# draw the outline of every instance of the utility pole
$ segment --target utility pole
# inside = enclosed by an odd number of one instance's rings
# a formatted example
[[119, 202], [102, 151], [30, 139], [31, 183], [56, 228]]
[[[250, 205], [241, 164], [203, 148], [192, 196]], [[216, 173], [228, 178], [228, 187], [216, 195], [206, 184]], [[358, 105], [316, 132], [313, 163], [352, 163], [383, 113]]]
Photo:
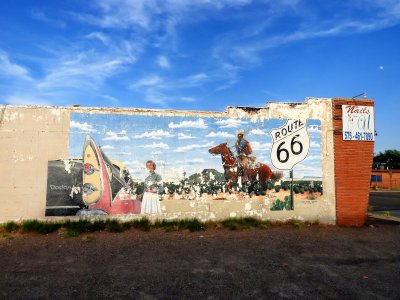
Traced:
[[294, 201], [293, 184], [293, 170], [294, 169], [290, 170], [290, 176], [291, 180], [290, 189], [290, 204], [291, 210], [294, 210]]

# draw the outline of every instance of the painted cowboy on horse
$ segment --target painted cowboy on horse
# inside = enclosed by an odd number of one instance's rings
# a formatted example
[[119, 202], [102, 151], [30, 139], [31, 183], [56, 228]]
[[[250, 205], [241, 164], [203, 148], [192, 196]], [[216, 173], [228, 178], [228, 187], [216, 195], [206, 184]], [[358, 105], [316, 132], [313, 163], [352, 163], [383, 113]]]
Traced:
[[238, 166], [239, 165], [238, 160], [244, 157], [243, 154], [239, 159], [238, 155], [234, 156], [232, 152], [227, 143], [222, 143], [208, 150], [210, 154], [217, 155], [221, 155], [222, 163], [224, 170], [224, 175], [227, 181], [226, 187], [229, 191], [233, 184], [238, 182], [240, 176], [242, 180], [241, 184], [246, 185], [250, 183], [249, 189], [251, 190], [251, 186], [258, 182], [260, 183], [263, 189], [266, 189], [267, 181], [273, 177], [273, 173], [270, 168], [266, 165], [262, 163], [255, 161], [255, 157], [252, 158], [251, 163], [246, 165], [248, 178], [247, 177], [246, 182], [241, 174], [240, 174]]
[[243, 182], [247, 183], [249, 181], [250, 175], [248, 165], [248, 156], [252, 154], [252, 149], [250, 143], [247, 139], [244, 138], [245, 131], [241, 130], [237, 132], [237, 136], [238, 140], [235, 143], [236, 154], [236, 158], [238, 169], [239, 176], [242, 176]]

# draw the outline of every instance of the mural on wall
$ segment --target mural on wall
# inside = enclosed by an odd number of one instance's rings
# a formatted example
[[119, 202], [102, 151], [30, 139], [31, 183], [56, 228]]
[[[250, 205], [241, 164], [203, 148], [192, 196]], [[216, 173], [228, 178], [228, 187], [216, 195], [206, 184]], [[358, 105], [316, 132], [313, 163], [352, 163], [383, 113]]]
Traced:
[[293, 203], [302, 199], [318, 201], [322, 194], [321, 139], [320, 120], [301, 121], [297, 120], [274, 119], [253, 121], [243, 118], [225, 118], [161, 115], [96, 114], [71, 113], [70, 122], [69, 158], [49, 161], [46, 212], [47, 216], [106, 214], [161, 214], [160, 201], [180, 200], [193, 201], [213, 201], [229, 199], [241, 200], [256, 197], [273, 199], [271, 210], [293, 209]]

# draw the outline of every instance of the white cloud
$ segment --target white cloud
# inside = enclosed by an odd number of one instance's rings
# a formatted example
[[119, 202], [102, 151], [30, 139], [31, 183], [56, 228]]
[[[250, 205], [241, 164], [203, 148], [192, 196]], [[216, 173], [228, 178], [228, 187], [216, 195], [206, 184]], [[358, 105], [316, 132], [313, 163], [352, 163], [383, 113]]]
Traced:
[[100, 149], [106, 150], [110, 150], [115, 149], [115, 147], [111, 145], [105, 145], [100, 147], [102, 148]]
[[[71, 27], [77, 27], [70, 20], [95, 25], [86, 28], [95, 28], [86, 31], [83, 39], [66, 38], [49, 41], [44, 40], [39, 47], [46, 52], [46, 58], [20, 53], [18, 58], [30, 56], [24, 63], [0, 54], [0, 74], [23, 79], [33, 80], [32, 85], [24, 98], [12, 91], [13, 95], [0, 95], [4, 99], [9, 98], [19, 102], [34, 103], [51, 99], [50, 103], [56, 101], [62, 105], [69, 105], [70, 99], [95, 98], [88, 90], [97, 92], [110, 87], [114, 82], [108, 84], [107, 80], [126, 71], [118, 80], [122, 85], [132, 76], [141, 76], [149, 65], [154, 68], [155, 60], [163, 73], [169, 70], [171, 65], [167, 55], [174, 53], [174, 65], [188, 60], [191, 64], [189, 73], [180, 72], [180, 77], [174, 77], [176, 73], [163, 77], [159, 75], [147, 75], [143, 78], [131, 77], [131, 88], [144, 95], [131, 95], [153, 104], [170, 108], [170, 103], [195, 99], [187, 88], [210, 84], [204, 87], [206, 97], [213, 97], [211, 93], [232, 86], [240, 79], [240, 73], [263, 61], [267, 50], [300, 41], [326, 37], [368, 32], [396, 26], [400, 23], [400, 3], [395, 0], [372, 0], [335, 2], [329, 6], [336, 12], [328, 16], [321, 14], [323, 7], [309, 5], [306, 9], [300, 6], [304, 1], [292, 0], [255, 2], [251, 0], [195, 0], [191, 1], [173, 0], [98, 0], [85, 7], [85, 13], [64, 10], [62, 14], [45, 14], [41, 12], [30, 13], [37, 19], [53, 23], [60, 21], [66, 16]], [[208, 43], [203, 43], [205, 48], [201, 53], [211, 53], [200, 57], [196, 56], [197, 51], [186, 51], [187, 44], [182, 35], [182, 28], [208, 27], [211, 21], [217, 20], [221, 17], [228, 22], [238, 22], [241, 26], [232, 26], [211, 33], [207, 38]], [[283, 20], [289, 20], [293, 26], [289, 26], [283, 33], [275, 28]], [[155, 56], [150, 53], [155, 49], [166, 55]], [[140, 59], [141, 65], [132, 70], [131, 66]], [[249, 10], [238, 10], [249, 4]], [[28, 91], [27, 88], [16, 85], [22, 90]], [[57, 97], [48, 94], [58, 92]], [[54, 17], [50, 20], [48, 16], [57, 16], [59, 20]], [[97, 40], [108, 46], [103, 47]], [[180, 70], [188, 70], [187, 65]], [[71, 90], [76, 92], [67, 95]], [[37, 68], [30, 67], [37, 64]]]
[[148, 76], [147, 76], [130, 85], [130, 88], [136, 89], [139, 88], [152, 86], [159, 85], [163, 82], [163, 79], [157, 75], [150, 75]]
[[21, 95], [19, 95], [5, 96], [5, 102], [9, 104], [20, 105], [33, 105], [31, 104], [39, 105], [43, 105], [45, 106], [50, 105], [54, 105], [54, 103], [50, 100], [43, 99], [43, 98], [25, 94]]
[[299, 171], [315, 171], [321, 169], [317, 167], [318, 168], [309, 165], [301, 164], [303, 163], [299, 163], [295, 165], [295, 169]]
[[132, 160], [128, 161], [124, 161], [123, 164], [127, 166], [133, 167], [137, 166], [135, 167], [141, 167], [145, 168], [145, 162], [143, 162], [136, 160]]
[[56, 46], [45, 43], [39, 47], [47, 54], [43, 57], [30, 57], [26, 58], [31, 65], [34, 61], [35, 69], [41, 71], [36, 73], [36, 78], [30, 76], [27, 69], [10, 61], [7, 55], [0, 50], [0, 77], [5, 76], [14, 84], [18, 85], [20, 89], [11, 88], [7, 89], [3, 88], [1, 97], [10, 103], [21, 104], [70, 105], [72, 99], [89, 101], [94, 98], [99, 99], [99, 97], [106, 99], [101, 92], [104, 81], [117, 74], [136, 61], [137, 50], [132, 50], [131, 42], [114, 42], [108, 49], [87, 47], [87, 40], [65, 42]]
[[219, 125], [220, 128], [237, 128], [243, 126], [241, 125], [249, 124], [247, 123], [249, 122], [238, 119], [226, 119], [224, 120], [220, 120], [215, 122], [215, 124]]
[[253, 150], [270, 150], [272, 146], [272, 144], [270, 143], [262, 143], [255, 141], [253, 142], [250, 143], [250, 144]]
[[322, 160], [322, 156], [320, 155], [310, 155], [305, 158], [307, 161], [320, 161]]
[[157, 61], [158, 65], [162, 68], [165, 69], [169, 69], [170, 67], [170, 63], [167, 57], [160, 55], [162, 56], [158, 56]]
[[162, 142], [158, 143], [153, 142], [152, 144], [142, 145], [139, 147], [146, 148], [153, 148], [157, 149], [155, 148], [165, 149], [169, 149], [169, 146], [166, 144]]
[[321, 133], [321, 129], [319, 125], [311, 125], [307, 127], [308, 134], [309, 133], [319, 133], [319, 134]]
[[117, 53], [107, 54], [100, 54], [90, 50], [89, 51], [77, 53], [60, 54], [53, 62], [49, 62], [49, 67], [47, 67], [45, 78], [37, 83], [37, 87], [41, 90], [48, 90], [54, 88], [58, 89], [64, 87], [76, 89], [96, 89], [102, 84], [104, 80], [114, 75], [122, 69], [127, 64], [134, 63], [135, 59], [126, 54], [122, 55], [117, 55]]
[[205, 119], [199, 119], [195, 121], [182, 121], [178, 123], [176, 123], [170, 122], [168, 125], [169, 128], [174, 128], [172, 129], [179, 128], [191, 128], [204, 129], [208, 127], [204, 120]]
[[48, 23], [54, 26], [61, 28], [65, 28], [66, 24], [66, 23], [59, 18], [50, 18], [50, 17], [46, 15], [44, 11], [39, 11], [35, 10], [31, 12], [31, 15], [33, 19]]
[[[72, 17], [79, 21], [106, 28], [122, 29], [135, 28], [148, 33], [152, 31], [158, 31], [162, 28], [167, 32], [168, 36], [176, 34], [176, 27], [186, 18], [193, 20], [193, 13], [199, 9], [219, 11], [226, 7], [238, 7], [243, 6], [251, 2], [251, 0], [220, 0], [206, 1], [202, 0], [182, 1], [170, 0], [162, 1], [140, 0], [133, 1], [125, 0], [98, 0], [93, 5], [97, 6], [96, 14], [71, 13]], [[162, 14], [166, 18], [160, 18]]]
[[208, 77], [208, 75], [204, 73], [199, 73], [197, 74], [191, 75], [186, 78], [184, 82], [184, 85], [189, 86], [197, 86], [203, 83]]
[[32, 80], [29, 75], [29, 73], [27, 69], [17, 64], [10, 61], [8, 55], [4, 52], [0, 50], [0, 77], [3, 76], [9, 76], [16, 77], [19, 79], [28, 80]]
[[191, 158], [189, 159], [179, 160], [175, 162], [180, 164], [187, 165], [203, 164], [207, 161], [201, 158]]
[[264, 151], [263, 153], [262, 151], [263, 154], [261, 154], [257, 155], [256, 159], [257, 161], [267, 165], [267, 166], [272, 167], [272, 163], [270, 161], [270, 156], [268, 155], [264, 155]]
[[183, 179], [183, 175], [185, 171], [185, 168], [182, 166], [175, 166], [177, 167], [173, 167], [165, 168], [164, 176], [163, 180], [168, 182], [170, 181], [174, 182], [178, 182], [182, 180]]
[[224, 131], [219, 131], [217, 132], [212, 132], [207, 135], [206, 136], [206, 137], [210, 137], [215, 138], [215, 137], [226, 138], [233, 138], [236, 136], [234, 135]]
[[180, 94], [178, 91], [203, 85], [208, 77], [205, 73], [198, 73], [198, 74], [186, 76], [181, 78], [165, 77], [155, 74], [147, 75], [141, 78], [136, 79], [136, 81], [129, 85], [129, 88], [143, 94], [145, 101], [151, 103], [163, 106], [167, 106], [168, 103], [173, 102], [197, 102], [196, 98]]
[[118, 99], [112, 96], [105, 94], [101, 96], [103, 97], [103, 98], [109, 101], [114, 105], [119, 105], [120, 103]]
[[158, 129], [158, 130], [146, 132], [142, 133], [143, 134], [133, 136], [133, 137], [138, 138], [143, 138], [156, 139], [160, 139], [163, 137], [175, 137], [170, 132], [162, 130], [163, 129]]
[[70, 120], [70, 128], [76, 128], [83, 132], [94, 133], [98, 131], [92, 127], [92, 125], [87, 123], [88, 122], [80, 123], [72, 120], [71, 122]]
[[129, 156], [133, 154], [130, 152], [118, 152], [118, 155], [125, 156]]
[[314, 148], [322, 146], [321, 145], [321, 143], [318, 143], [312, 140], [310, 142], [310, 147]]
[[116, 133], [111, 131], [107, 131], [109, 132], [106, 132], [107, 137], [103, 138], [104, 141], [126, 141], [130, 140], [128, 136], [123, 134]]
[[[366, 33], [396, 26], [400, 24], [400, 2], [395, 0], [380, 0], [350, 1], [344, 2], [338, 1], [329, 8], [336, 13], [321, 19], [321, 6], [308, 6], [307, 11], [300, 7], [304, 1], [292, 1], [264, 1], [265, 9], [260, 18], [248, 22], [243, 28], [225, 32], [214, 46], [213, 55], [221, 70], [226, 65], [232, 65], [237, 67], [241, 70], [256, 66], [263, 62], [267, 50], [280, 47], [292, 43], [314, 39], [336, 36]], [[286, 30], [282, 33], [274, 30], [275, 24], [280, 22], [285, 17], [297, 17], [297, 23], [293, 26], [293, 30]], [[232, 81], [237, 78], [237, 72], [231, 72]]]
[[270, 135], [270, 132], [267, 132], [261, 129], [257, 129], [259, 128], [255, 129], [251, 129], [249, 133], [252, 135], [265, 136]]
[[195, 138], [191, 135], [188, 135], [183, 133], [178, 133], [178, 139], [192, 139]]
[[162, 151], [156, 150], [158, 151], [153, 151], [152, 150], [151, 155], [158, 155], [163, 154], [163, 151]]
[[97, 14], [75, 13], [71, 13], [72, 17], [79, 21], [106, 28], [125, 29], [135, 26], [147, 29], [152, 29], [149, 27], [151, 20], [153, 11], [158, 7], [154, 1], [143, 1], [141, 0], [137, 1], [115, 0], [99, 0], [94, 3], [97, 6], [98, 10]]
[[181, 153], [183, 152], [187, 152], [196, 149], [212, 147], [213, 145], [213, 143], [208, 143], [206, 144], [194, 144], [178, 147], [177, 148], [172, 151], [174, 152]]
[[96, 39], [100, 41], [104, 44], [107, 45], [109, 42], [109, 38], [104, 33], [98, 32], [93, 32], [85, 36], [85, 38], [92, 39]]

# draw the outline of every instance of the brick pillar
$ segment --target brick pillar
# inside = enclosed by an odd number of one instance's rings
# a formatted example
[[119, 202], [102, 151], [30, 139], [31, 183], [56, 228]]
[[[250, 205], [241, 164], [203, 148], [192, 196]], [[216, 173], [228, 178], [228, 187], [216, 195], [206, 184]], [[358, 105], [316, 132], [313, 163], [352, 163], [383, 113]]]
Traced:
[[336, 202], [336, 211], [337, 225], [346, 226], [360, 226], [364, 225], [367, 217], [371, 173], [373, 160], [374, 142], [370, 141], [343, 141], [342, 134], [342, 105], [350, 104], [362, 106], [374, 106], [373, 100], [361, 100], [334, 98], [333, 103], [334, 142], [335, 160], [335, 180]]

